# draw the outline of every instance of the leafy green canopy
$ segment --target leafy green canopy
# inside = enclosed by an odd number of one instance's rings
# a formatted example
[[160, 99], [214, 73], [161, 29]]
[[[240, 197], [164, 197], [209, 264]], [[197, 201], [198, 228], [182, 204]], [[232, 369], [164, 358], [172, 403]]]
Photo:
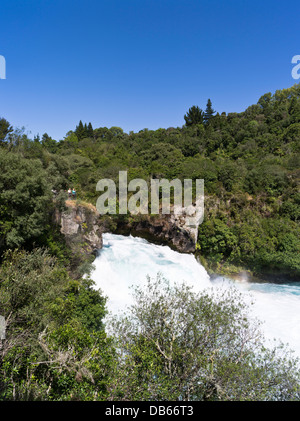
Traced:
[[29, 242], [34, 242], [44, 231], [49, 219], [48, 211], [51, 204], [51, 189], [47, 184], [46, 174], [39, 160], [27, 160], [18, 155], [1, 148], [0, 153], [0, 166], [1, 170], [0, 175], [0, 249], [13, 248], [22, 246]]
[[6, 139], [9, 134], [13, 131], [13, 129], [9, 122], [5, 119], [4, 118], [0, 118], [0, 143], [3, 143]]
[[300, 400], [299, 370], [298, 361], [292, 358], [284, 347], [279, 346], [272, 349], [267, 349], [257, 323], [252, 318], [249, 307], [245, 303], [240, 293], [235, 288], [205, 290], [197, 294], [184, 284], [171, 287], [168, 281], [159, 276], [156, 280], [149, 279], [146, 288], [137, 288], [134, 295], [136, 301], [127, 314], [113, 320], [114, 331], [119, 358], [118, 371], [115, 376], [111, 396], [111, 400], [178, 400], [231, 401]]
[[4, 261], [0, 269], [0, 314], [6, 318], [6, 338], [2, 344], [0, 356], [0, 400], [85, 400], [104, 399], [107, 394], [108, 379], [113, 353], [104, 331], [102, 321], [105, 314], [105, 300], [101, 294], [94, 289], [92, 281], [88, 279], [73, 281], [63, 267], [45, 250], [37, 249], [29, 253], [17, 250], [6, 252]]

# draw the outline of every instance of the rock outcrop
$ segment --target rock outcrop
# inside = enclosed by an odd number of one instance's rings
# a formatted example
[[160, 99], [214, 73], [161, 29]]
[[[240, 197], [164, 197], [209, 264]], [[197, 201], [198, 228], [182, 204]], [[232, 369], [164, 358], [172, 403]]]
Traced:
[[183, 210], [179, 211], [175, 208], [171, 214], [163, 215], [119, 215], [112, 217], [101, 217], [94, 206], [89, 204], [79, 204], [71, 200], [66, 202], [67, 210], [56, 213], [56, 222], [60, 224], [60, 229], [65, 238], [68, 245], [76, 257], [81, 260], [83, 256], [92, 255], [96, 255], [98, 250], [102, 248], [102, 234], [107, 231], [118, 234], [138, 236], [146, 239], [154, 243], [168, 245], [178, 251], [186, 253], [191, 253], [195, 252], [197, 240], [198, 227], [203, 217], [203, 206], [198, 206], [198, 212], [194, 217], [195, 207], [187, 208]]
[[195, 242], [188, 231], [179, 227], [175, 222], [171, 220], [170, 216], [165, 215], [163, 216], [157, 216], [153, 217], [149, 216], [145, 216], [138, 218], [130, 219], [125, 222], [119, 220], [115, 232], [119, 234], [137, 236], [144, 238], [153, 243], [168, 245], [180, 252], [191, 252], [195, 251]]
[[118, 220], [117, 225], [116, 232], [122, 234], [142, 237], [154, 243], [165, 244], [182, 253], [195, 253], [198, 233], [198, 228], [202, 221], [204, 216], [204, 195], [195, 204], [185, 208], [175, 207], [172, 209], [172, 213], [164, 215], [163, 214], [155, 215], [142, 215], [132, 216]]
[[140, 215], [133, 217], [126, 218], [118, 220], [115, 232], [119, 234], [138, 236], [144, 238], [153, 243], [168, 245], [177, 251], [184, 253], [191, 253], [195, 252], [198, 232], [198, 224], [193, 225], [189, 225], [185, 214], [179, 215], [175, 213], [165, 215]]
[[63, 211], [56, 211], [55, 218], [56, 223], [60, 225], [60, 232], [64, 235], [66, 242], [72, 253], [74, 261], [76, 260], [80, 263], [93, 260], [91, 256], [96, 256], [99, 249], [101, 249], [103, 244], [102, 239], [102, 225], [100, 221], [100, 216], [95, 207], [89, 204], [78, 204], [70, 200], [66, 202], [67, 209]]

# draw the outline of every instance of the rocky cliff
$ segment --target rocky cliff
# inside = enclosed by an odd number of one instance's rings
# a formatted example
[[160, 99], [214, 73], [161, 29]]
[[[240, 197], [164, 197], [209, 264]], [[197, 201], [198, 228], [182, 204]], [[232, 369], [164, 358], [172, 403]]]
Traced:
[[100, 217], [96, 209], [91, 205], [84, 205], [76, 204], [71, 201], [66, 201], [67, 211], [61, 213], [60, 219], [61, 227], [61, 233], [65, 235], [66, 239], [71, 241], [72, 243], [77, 242], [83, 243], [87, 251], [95, 253], [97, 250], [102, 248], [102, 234], [100, 221]]
[[95, 207], [89, 204], [79, 204], [73, 201], [66, 201], [66, 209], [62, 211], [56, 210], [54, 217], [55, 219], [55, 223], [60, 226], [60, 231], [63, 235], [72, 255], [73, 269], [87, 262], [91, 264], [98, 252], [102, 247], [102, 235], [103, 223], [101, 223], [100, 216]]
[[118, 234], [138, 236], [145, 238], [151, 242], [168, 245], [179, 252], [191, 253], [195, 251], [197, 239], [198, 227], [202, 214], [195, 219], [193, 224], [188, 223], [188, 212], [180, 213], [176, 212], [166, 215], [139, 215], [133, 216], [129, 215], [123, 216], [121, 215], [101, 217], [94, 206], [90, 204], [79, 204], [71, 200], [66, 202], [66, 211], [56, 213], [56, 222], [60, 224], [60, 230], [63, 235], [75, 258], [82, 260], [88, 256], [97, 254], [98, 250], [102, 248], [102, 234], [107, 231]]
[[172, 248], [178, 251], [187, 253], [195, 251], [196, 242], [194, 236], [190, 230], [185, 229], [173, 220], [170, 215], [159, 215], [154, 217], [146, 215], [148, 216], [129, 218], [126, 220], [118, 220], [115, 232], [119, 234], [138, 236], [144, 238], [153, 243], [168, 245]]
[[131, 216], [118, 219], [115, 232], [120, 234], [137, 236], [142, 237], [150, 241], [155, 243], [168, 245], [179, 252], [186, 253], [195, 253], [198, 233], [198, 227], [203, 217], [203, 213], [202, 208], [195, 217], [192, 217], [192, 223], [190, 218], [193, 213], [188, 209], [182, 213], [179, 213], [175, 211], [170, 214], [164, 215], [139, 215], [132, 217]]

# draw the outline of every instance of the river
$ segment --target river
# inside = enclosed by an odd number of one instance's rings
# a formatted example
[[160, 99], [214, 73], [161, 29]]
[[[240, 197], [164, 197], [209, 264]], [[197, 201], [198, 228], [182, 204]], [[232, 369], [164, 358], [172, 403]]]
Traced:
[[105, 233], [103, 237], [103, 248], [94, 262], [95, 269], [91, 275], [97, 289], [101, 289], [108, 298], [108, 310], [114, 313], [125, 310], [132, 302], [132, 287], [146, 283], [147, 275], [154, 279], [160, 273], [171, 282], [183, 282], [192, 286], [195, 292], [216, 286], [227, 287], [233, 285], [245, 294], [245, 300], [250, 299], [255, 303], [251, 306], [253, 315], [262, 322], [262, 330], [267, 340], [271, 341], [275, 338], [289, 344], [290, 348], [294, 350], [296, 355], [300, 357], [300, 283], [290, 283], [282, 284], [258, 282], [250, 282], [246, 280], [234, 281], [224, 278], [218, 278], [212, 281], [205, 269], [195, 258], [193, 254], [183, 254], [175, 251], [166, 246], [155, 245], [141, 238]]

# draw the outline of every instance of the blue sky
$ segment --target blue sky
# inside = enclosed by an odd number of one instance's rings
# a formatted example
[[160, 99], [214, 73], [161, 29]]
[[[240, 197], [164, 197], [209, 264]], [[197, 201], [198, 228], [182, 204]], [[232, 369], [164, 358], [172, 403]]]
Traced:
[[152, 129], [183, 126], [185, 112], [194, 104], [204, 109], [208, 98], [212, 99], [213, 107], [220, 112], [242, 111], [257, 101], [264, 93], [290, 87], [296, 82], [291, 75], [293, 55], [300, 55], [299, 1], [253, 0], [206, 0], [85, 0], [1, 0], [0, 19], [0, 54], [6, 58], [7, 80], [0, 80], [0, 114], [16, 127], [24, 126], [32, 135], [47, 133], [57, 140], [62, 139], [68, 131], [74, 129], [80, 119], [84, 122], [91, 122], [94, 128], [118, 126], [127, 132], [147, 128]]

